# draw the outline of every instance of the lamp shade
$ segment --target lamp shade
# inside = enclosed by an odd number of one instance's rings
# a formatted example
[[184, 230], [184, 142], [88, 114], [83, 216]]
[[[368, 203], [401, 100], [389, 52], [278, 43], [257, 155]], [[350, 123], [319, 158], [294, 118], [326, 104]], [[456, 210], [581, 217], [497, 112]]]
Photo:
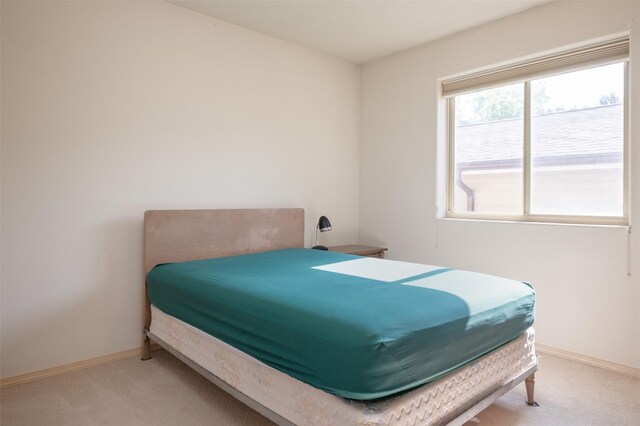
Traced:
[[331, 223], [330, 223], [329, 219], [325, 216], [321, 216], [316, 227], [316, 245], [311, 249], [324, 250], [328, 250], [328, 248], [327, 247], [322, 245], [318, 245], [318, 231], [322, 232], [331, 231], [332, 229]]
[[318, 223], [318, 229], [322, 232], [331, 231], [332, 229], [331, 224], [329, 220], [326, 216], [321, 216]]

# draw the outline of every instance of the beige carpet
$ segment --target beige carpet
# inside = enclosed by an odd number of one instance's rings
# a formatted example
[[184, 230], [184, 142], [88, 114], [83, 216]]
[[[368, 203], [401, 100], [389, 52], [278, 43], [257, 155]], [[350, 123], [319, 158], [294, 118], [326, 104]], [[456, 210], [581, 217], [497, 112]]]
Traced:
[[[155, 352], [152, 360], [143, 362], [133, 358], [16, 386], [0, 390], [0, 422], [1, 426], [24, 425], [241, 425], [272, 425], [270, 421], [256, 413], [222, 391], [165, 351]], [[523, 384], [502, 397], [499, 401], [478, 415], [476, 421], [468, 422], [468, 426], [511, 425], [640, 425], [640, 378], [635, 378], [548, 355], [540, 356], [540, 368], [536, 376], [536, 398], [540, 407], [525, 406], [526, 393]]]

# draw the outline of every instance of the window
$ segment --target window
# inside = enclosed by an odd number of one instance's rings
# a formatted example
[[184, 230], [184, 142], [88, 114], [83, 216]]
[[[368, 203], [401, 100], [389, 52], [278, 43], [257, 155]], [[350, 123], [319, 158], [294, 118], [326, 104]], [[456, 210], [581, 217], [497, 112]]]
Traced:
[[443, 82], [443, 93], [449, 103], [449, 188], [448, 217], [551, 222], [627, 224], [627, 142], [626, 121], [627, 114], [628, 36], [602, 43]]

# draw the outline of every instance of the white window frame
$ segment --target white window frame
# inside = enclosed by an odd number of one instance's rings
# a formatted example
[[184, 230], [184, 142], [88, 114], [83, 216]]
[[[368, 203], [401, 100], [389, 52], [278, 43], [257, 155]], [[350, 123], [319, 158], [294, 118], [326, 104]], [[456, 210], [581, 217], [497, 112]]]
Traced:
[[[447, 218], [505, 221], [607, 225], [615, 225], [628, 226], [629, 220], [629, 84], [629, 35], [624, 35], [605, 41], [510, 65], [492, 69], [442, 81], [442, 93], [447, 103], [447, 121], [448, 157], [447, 178]], [[530, 212], [531, 192], [531, 140], [530, 85], [532, 80], [548, 76], [568, 73], [592, 67], [624, 62], [623, 141], [623, 216], [552, 215], [534, 214]], [[516, 83], [524, 83], [523, 134], [523, 215], [491, 213], [463, 212], [454, 210], [455, 172], [455, 96]]]

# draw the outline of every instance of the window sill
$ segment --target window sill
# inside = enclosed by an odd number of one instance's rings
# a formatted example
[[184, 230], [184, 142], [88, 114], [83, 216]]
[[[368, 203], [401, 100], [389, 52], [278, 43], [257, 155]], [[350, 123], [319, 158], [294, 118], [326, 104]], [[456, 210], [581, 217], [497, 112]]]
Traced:
[[584, 227], [593, 228], [599, 228], [622, 229], [626, 230], [629, 228], [629, 224], [625, 222], [618, 223], [592, 222], [546, 221], [532, 219], [528, 220], [510, 219], [478, 218], [448, 216], [438, 218], [437, 220], [445, 222], [488, 223], [493, 223], [514, 224], [540, 226], [538, 225], [561, 226]]

